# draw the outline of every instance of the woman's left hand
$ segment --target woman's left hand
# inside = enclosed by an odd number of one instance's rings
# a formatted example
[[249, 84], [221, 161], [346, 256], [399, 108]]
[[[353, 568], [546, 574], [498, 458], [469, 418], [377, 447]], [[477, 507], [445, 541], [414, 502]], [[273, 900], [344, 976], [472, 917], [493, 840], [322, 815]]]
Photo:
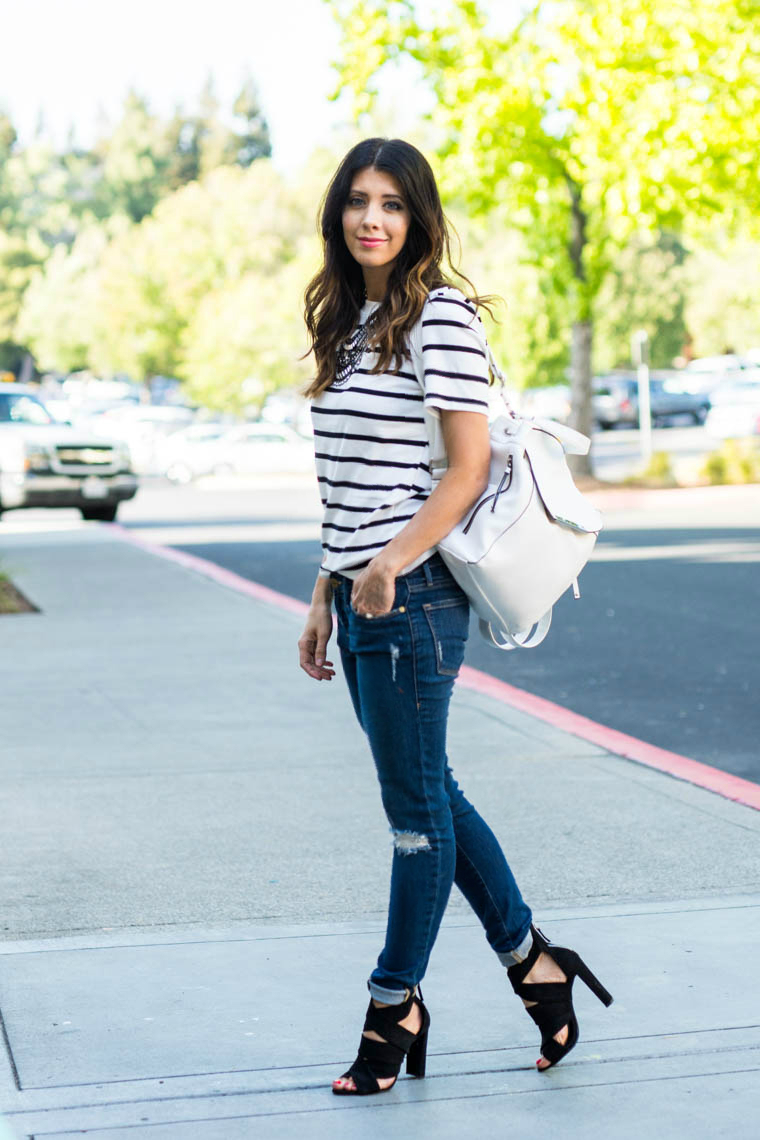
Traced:
[[392, 569], [385, 567], [379, 555], [357, 576], [353, 583], [351, 595], [351, 606], [360, 616], [373, 617], [385, 615], [392, 609], [395, 595], [395, 575]]

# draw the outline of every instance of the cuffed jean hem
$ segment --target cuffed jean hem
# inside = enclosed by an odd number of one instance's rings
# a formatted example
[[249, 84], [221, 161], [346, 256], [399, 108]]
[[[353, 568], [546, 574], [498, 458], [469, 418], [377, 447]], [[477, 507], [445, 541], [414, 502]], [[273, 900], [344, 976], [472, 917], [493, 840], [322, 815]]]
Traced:
[[389, 989], [378, 984], [370, 978], [367, 983], [370, 994], [373, 999], [379, 1002], [390, 1005], [403, 1004], [409, 994], [409, 989]]
[[520, 963], [526, 960], [533, 944], [533, 938], [532, 931], [530, 928], [525, 937], [518, 946], [507, 952], [498, 952], [497, 955], [502, 964], [507, 968]]

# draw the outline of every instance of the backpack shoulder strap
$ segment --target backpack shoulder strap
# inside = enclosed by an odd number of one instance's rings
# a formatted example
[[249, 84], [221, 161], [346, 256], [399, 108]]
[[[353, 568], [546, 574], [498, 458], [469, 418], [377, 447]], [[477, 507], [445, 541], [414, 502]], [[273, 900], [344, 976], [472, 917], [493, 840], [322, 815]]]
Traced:
[[[431, 474], [433, 484], [439, 481], [447, 466], [447, 458], [439, 414], [433, 409], [429, 409], [423, 405], [423, 411], [428, 439]], [[425, 314], [425, 307], [409, 334], [409, 352], [414, 373], [424, 398], [425, 388], [424, 380], [423, 341], [423, 321]]]

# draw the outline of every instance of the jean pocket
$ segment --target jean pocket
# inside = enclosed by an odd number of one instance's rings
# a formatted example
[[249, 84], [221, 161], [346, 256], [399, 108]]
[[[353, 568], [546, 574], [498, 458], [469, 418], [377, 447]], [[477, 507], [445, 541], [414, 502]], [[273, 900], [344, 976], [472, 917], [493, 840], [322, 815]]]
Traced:
[[464, 650], [469, 630], [469, 607], [466, 598], [455, 598], [436, 603], [426, 603], [422, 606], [432, 635], [436, 657], [437, 672], [442, 675], [457, 676], [464, 658]]
[[355, 610], [351, 611], [361, 624], [374, 625], [398, 616], [403, 616], [406, 612], [406, 606], [402, 605], [385, 613], [377, 615], [369, 615], [363, 614]]

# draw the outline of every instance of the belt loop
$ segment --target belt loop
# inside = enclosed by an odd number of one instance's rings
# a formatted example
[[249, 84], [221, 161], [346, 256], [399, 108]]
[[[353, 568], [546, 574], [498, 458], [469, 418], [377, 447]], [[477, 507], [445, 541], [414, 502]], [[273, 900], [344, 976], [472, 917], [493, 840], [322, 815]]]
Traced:
[[428, 586], [433, 586], [433, 575], [432, 570], [430, 566], [430, 559], [426, 559], [422, 566], [425, 576], [426, 581]]

